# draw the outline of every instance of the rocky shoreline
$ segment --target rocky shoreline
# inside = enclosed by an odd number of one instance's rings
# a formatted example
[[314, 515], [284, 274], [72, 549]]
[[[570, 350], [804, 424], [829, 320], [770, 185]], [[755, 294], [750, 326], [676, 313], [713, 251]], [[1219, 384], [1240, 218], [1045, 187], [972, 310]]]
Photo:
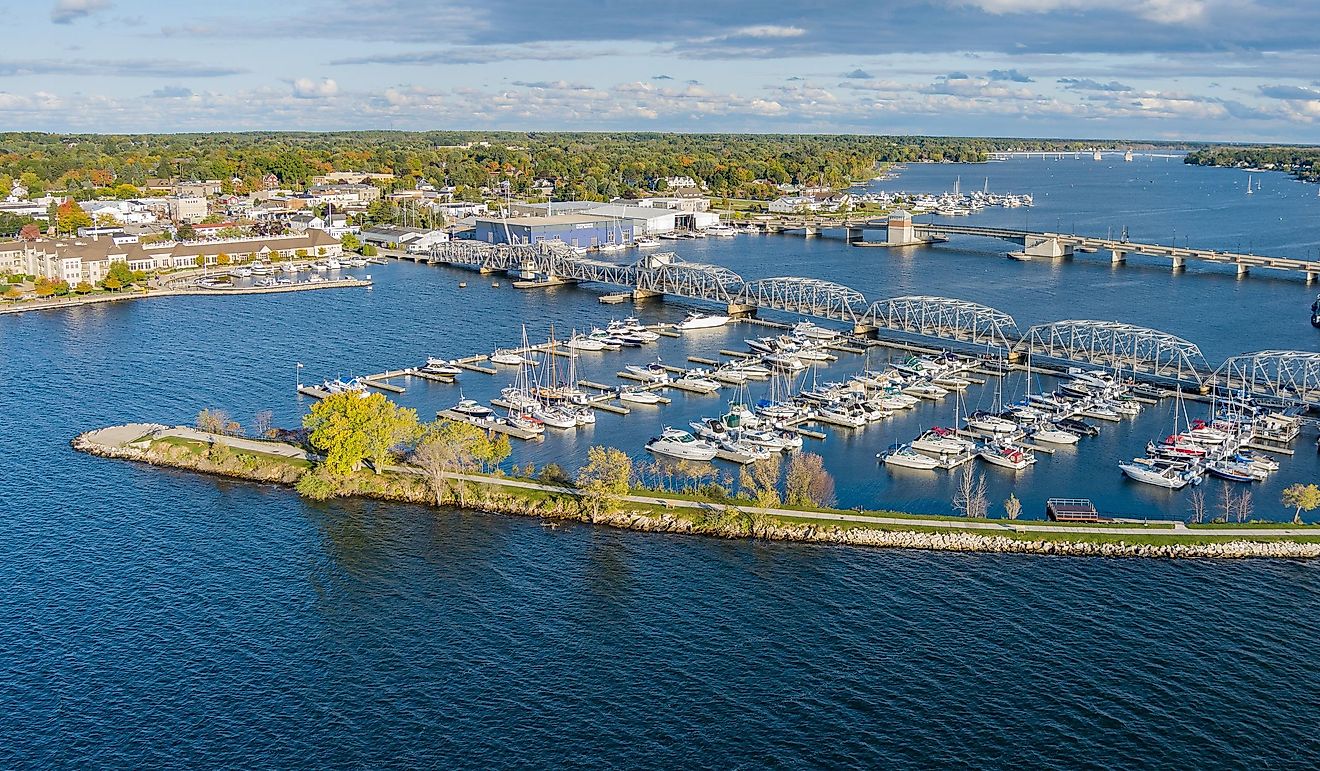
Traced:
[[[642, 532], [711, 536], [725, 538], [755, 538], [775, 541], [940, 551], [1093, 557], [1134, 557], [1176, 559], [1311, 559], [1320, 557], [1320, 543], [1279, 540], [1239, 540], [1211, 543], [1142, 544], [1017, 538], [958, 531], [936, 532], [827, 525], [778, 523], [734, 507], [711, 506], [724, 516], [691, 518], [667, 511], [655, 513], [624, 507], [620, 511], [593, 515], [576, 504], [564, 505], [568, 495], [552, 504], [530, 500], [507, 491], [509, 485], [498, 480], [483, 481], [467, 508], [486, 512], [581, 522]], [[250, 481], [293, 486], [298, 477], [252, 469], [223, 466], [189, 453], [165, 454], [127, 442], [118, 445], [99, 440], [107, 429], [80, 434], [70, 442], [74, 450], [103, 458], [120, 459]], [[348, 494], [383, 500], [435, 505], [430, 495], [417, 480], [405, 480], [406, 484], [386, 490], [355, 489]], [[157, 424], [136, 424], [130, 428], [138, 436], [168, 427]]]

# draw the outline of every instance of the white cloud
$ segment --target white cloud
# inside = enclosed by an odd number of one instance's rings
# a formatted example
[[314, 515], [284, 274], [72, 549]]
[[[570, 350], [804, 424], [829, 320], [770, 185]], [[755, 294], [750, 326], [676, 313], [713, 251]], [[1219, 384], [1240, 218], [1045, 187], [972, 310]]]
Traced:
[[[954, 5], [974, 7], [992, 14], [1019, 14], [1082, 10], [1086, 11], [1113, 10], [1141, 17], [1151, 21], [1171, 24], [1201, 21], [1214, 0], [953, 0]], [[1234, 0], [1220, 0], [1220, 6], [1230, 3]]]
[[109, 0], [58, 0], [51, 9], [50, 17], [52, 22], [58, 24], [70, 24], [79, 19], [110, 8], [111, 4]]
[[764, 39], [780, 39], [801, 37], [806, 34], [807, 30], [794, 26], [768, 25], [752, 25], [734, 29], [732, 33], [723, 37], [744, 37]]
[[339, 92], [338, 85], [335, 80], [327, 78], [319, 81], [308, 78], [297, 78], [292, 84], [294, 96], [301, 99], [321, 99], [336, 96]]

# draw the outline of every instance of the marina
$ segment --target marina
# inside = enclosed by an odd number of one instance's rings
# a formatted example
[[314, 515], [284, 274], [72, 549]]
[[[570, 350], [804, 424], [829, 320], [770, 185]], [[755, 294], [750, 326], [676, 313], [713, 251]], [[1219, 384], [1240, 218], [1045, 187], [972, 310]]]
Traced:
[[[1104, 409], [1062, 420], [1076, 421], [1063, 432], [1095, 431], [1068, 445], [1021, 438], [1037, 461], [1019, 471], [968, 458], [985, 474], [992, 501], [1016, 492], [1026, 511], [1041, 517], [1047, 496], [1088, 496], [1109, 513], [1186, 517], [1188, 494], [1127, 480], [1118, 466], [1142, 455], [1147, 442], [1168, 435], [1179, 382], [1177, 348], [1158, 349], [1169, 337], [1198, 343], [1202, 385], [1210, 385], [1214, 370], [1243, 351], [1306, 349], [1291, 326], [1263, 323], [1255, 314], [1284, 294], [1297, 297], [1302, 328], [1310, 332], [1308, 307], [1314, 298], [1300, 282], [1240, 282], [1231, 274], [1172, 275], [1129, 262], [1126, 272], [1098, 262], [1060, 261], [1052, 272], [1039, 273], [1039, 265], [984, 260], [985, 253], [954, 239], [933, 256], [849, 251], [843, 240], [744, 236], [683, 242], [683, 261], [725, 266], [751, 281], [773, 275], [771, 263], [810, 262], [814, 275], [856, 287], [867, 295], [964, 296], [970, 304], [1012, 311], [1019, 330], [1039, 327], [1036, 339], [1016, 356], [969, 338], [920, 336], [894, 329], [859, 335], [848, 321], [816, 320], [844, 336], [822, 351], [839, 360], [815, 362], [818, 382], [842, 382], [912, 356], [935, 357], [947, 349], [972, 361], [957, 377], [966, 381], [961, 415], [994, 408], [995, 383], [1001, 383], [1006, 405], [1023, 398], [1029, 348], [1034, 395], [1050, 393], [1065, 381], [1068, 368], [1119, 370], [1125, 381], [1133, 377], [1132, 356], [1112, 354], [1122, 340], [1143, 349], [1126, 400], [1144, 408], [1138, 416], [1118, 416]], [[633, 314], [661, 333], [659, 341], [612, 351], [576, 351], [579, 386], [596, 397], [638, 387], [626, 401], [615, 395], [604, 402], [629, 408], [627, 416], [600, 411], [598, 423], [548, 431], [545, 441], [517, 445], [515, 459], [577, 463], [591, 443], [618, 446], [638, 458], [646, 438], [723, 414], [740, 384], [722, 380], [723, 367], [761, 357], [745, 341], [785, 333], [806, 317], [788, 310], [763, 309], [753, 320], [735, 319], [724, 327], [687, 334], [671, 330], [695, 308], [721, 308], [679, 298], [664, 302], [628, 295], [625, 305], [599, 305], [598, 286], [589, 283], [514, 294], [507, 282], [499, 289], [473, 283], [466, 302], [494, 308], [543, 338], [553, 317], [562, 338]], [[879, 498], [910, 511], [945, 511], [957, 472], [894, 469], [877, 457], [937, 426], [953, 426], [952, 400], [918, 398], [919, 404], [858, 428], [853, 417], [833, 413], [786, 428], [804, 437], [836, 477], [841, 503], [864, 505]], [[429, 414], [452, 405], [459, 392], [488, 401], [513, 378], [513, 370], [488, 363], [489, 351], [517, 347], [505, 327], [466, 335], [446, 346], [446, 357], [465, 358], [500, 375], [455, 378], [455, 387], [416, 378], [399, 400]], [[1303, 422], [1299, 438], [1281, 445], [1261, 437], [1248, 438], [1241, 449], [1264, 443], [1284, 463], [1266, 481], [1251, 483], [1258, 501], [1276, 498], [1281, 486], [1309, 479], [1316, 465], [1310, 452], [1315, 430]], [[617, 377], [631, 365], [643, 367], [659, 358], [664, 366], [706, 371], [720, 389], [711, 395]], [[467, 268], [394, 262], [380, 271], [401, 271], [415, 291], [439, 271], [449, 292]], [[1189, 417], [1213, 423], [1215, 391], [1183, 377], [1182, 400]], [[1055, 304], [1077, 318], [1120, 318], [1143, 330], [1166, 330], [1167, 338], [1096, 324], [1082, 337], [1082, 328], [1050, 321]], [[397, 369], [401, 355], [438, 352], [423, 335], [409, 345], [402, 339], [370, 360]], [[1263, 373], [1267, 359], [1249, 358], [1230, 365], [1234, 385]], [[1036, 182], [1032, 222], [1048, 213], [1060, 191]], [[768, 397], [771, 379], [747, 372], [751, 401]], [[931, 320], [967, 312], [970, 306], [925, 304]], [[1077, 358], [1050, 358], [1062, 338], [1074, 341]], [[1233, 322], [1219, 322], [1212, 310], [1226, 302], [1238, 310]], [[919, 320], [921, 305], [892, 304], [893, 311]], [[323, 371], [366, 368], [337, 356]], [[997, 209], [981, 215], [988, 217], [1022, 217], [1022, 209]], [[1291, 391], [1263, 387], [1267, 401]], [[1207, 491], [1225, 481], [1207, 474]], [[1172, 174], [1192, 171], [1171, 164]]]

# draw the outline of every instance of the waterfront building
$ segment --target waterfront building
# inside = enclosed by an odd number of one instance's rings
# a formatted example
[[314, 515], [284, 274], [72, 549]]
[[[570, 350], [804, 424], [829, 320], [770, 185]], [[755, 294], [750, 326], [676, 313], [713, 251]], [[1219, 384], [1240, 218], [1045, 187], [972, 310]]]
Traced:
[[392, 225], [375, 225], [364, 228], [361, 232], [362, 242], [383, 248], [394, 248], [412, 251], [424, 251], [432, 246], [449, 241], [449, 234], [444, 231]]
[[170, 219], [179, 224], [195, 224], [205, 219], [208, 213], [207, 201], [204, 197], [196, 196], [171, 196], [165, 199], [169, 207], [169, 213]]
[[0, 271], [50, 277], [66, 281], [73, 285], [81, 281], [94, 283], [103, 279], [113, 262], [124, 262], [134, 271], [151, 271], [196, 267], [199, 256], [208, 265], [218, 265], [221, 253], [236, 262], [254, 259], [282, 262], [302, 255], [310, 257], [336, 257], [342, 254], [342, 247], [338, 239], [321, 230], [310, 230], [304, 234], [193, 242], [169, 242], [142, 245], [136, 238], [100, 237], [8, 242], [0, 242]]
[[490, 243], [536, 243], [556, 240], [572, 246], [589, 248], [611, 243], [628, 243], [635, 239], [634, 221], [595, 214], [583, 213], [503, 218], [483, 216], [474, 218], [474, 239]]

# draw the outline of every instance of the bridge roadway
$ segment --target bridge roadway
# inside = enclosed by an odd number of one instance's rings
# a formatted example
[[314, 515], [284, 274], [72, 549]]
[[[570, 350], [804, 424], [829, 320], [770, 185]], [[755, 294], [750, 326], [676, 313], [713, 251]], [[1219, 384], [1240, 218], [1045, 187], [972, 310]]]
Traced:
[[[1060, 233], [946, 223], [912, 222], [912, 233], [898, 242], [890, 241], [888, 220], [833, 220], [804, 217], [781, 217], [759, 221], [758, 225], [769, 232], [802, 230], [808, 235], [816, 235], [826, 229], [843, 229], [849, 242], [871, 246], [907, 246], [939, 243], [951, 235], [986, 237], [1023, 244], [1023, 249], [1013, 254], [1025, 259], [1052, 259], [1070, 256], [1077, 252], [1109, 252], [1112, 263], [1125, 263], [1129, 255], [1135, 254], [1169, 259], [1173, 270], [1182, 270], [1190, 260], [1233, 266], [1238, 275], [1247, 275], [1252, 268], [1269, 269], [1303, 274], [1309, 284], [1320, 277], [1320, 261], [1260, 255], [1256, 254], [1155, 244]], [[866, 242], [861, 239], [864, 230], [887, 230], [887, 241]]]

